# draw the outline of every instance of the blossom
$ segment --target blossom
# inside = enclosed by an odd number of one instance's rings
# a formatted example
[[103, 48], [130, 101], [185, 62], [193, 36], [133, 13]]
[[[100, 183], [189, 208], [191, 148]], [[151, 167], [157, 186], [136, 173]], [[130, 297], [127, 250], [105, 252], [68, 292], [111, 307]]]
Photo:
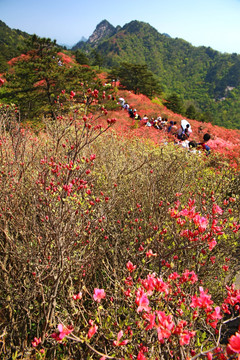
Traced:
[[79, 294], [75, 294], [71, 297], [75, 300], [82, 299], [82, 292], [77, 293]]
[[156, 326], [155, 319], [155, 313], [151, 314], [150, 312], [149, 314], [145, 314], [144, 319], [148, 321], [149, 321], [149, 325], [145, 328], [146, 331], [150, 329], [151, 329]]
[[164, 339], [168, 339], [171, 335], [172, 331], [174, 327], [174, 322], [172, 321], [172, 317], [170, 313], [170, 315], [166, 315], [163, 311], [157, 311], [156, 314], [157, 312], [158, 325], [156, 326], [157, 328], [158, 338], [161, 343], [165, 342], [164, 341]]
[[229, 348], [236, 353], [240, 353], [240, 334], [239, 332], [237, 333], [236, 334], [231, 336], [229, 340]]
[[41, 342], [41, 337], [39, 338], [34, 337], [34, 341], [32, 341], [32, 345], [33, 347], [37, 347]]
[[207, 359], [210, 360], [214, 359], [213, 358], [212, 352], [209, 352], [205, 355], [207, 355]]
[[92, 325], [94, 326], [91, 326], [88, 332], [88, 337], [90, 340], [92, 336], [97, 332], [98, 328], [98, 326], [96, 325]]
[[212, 214], [217, 214], [222, 215], [223, 213], [223, 209], [218, 206], [218, 205], [214, 203], [212, 209]]
[[144, 310], [147, 312], [151, 311], [150, 310], [149, 303], [149, 301], [146, 294], [145, 293], [141, 293], [139, 297], [138, 295], [136, 299], [137, 306], [138, 304], [137, 312], [140, 312]]
[[120, 338], [121, 339], [123, 335], [123, 331], [122, 330], [120, 331], [119, 332], [117, 336], [117, 340], [113, 342], [113, 345], [116, 346], [121, 346], [125, 345], [130, 341], [128, 340], [124, 340], [120, 342]]
[[93, 297], [95, 301], [100, 303], [100, 301], [106, 297], [106, 294], [104, 289], [100, 289], [96, 288], [94, 289], [94, 293]]
[[185, 330], [180, 334], [180, 344], [181, 346], [186, 345], [190, 344], [189, 343], [191, 338], [194, 337], [196, 332], [195, 331], [191, 331]]
[[132, 272], [136, 269], [136, 265], [133, 265], [131, 261], [128, 261], [126, 265], [128, 270], [128, 271]]
[[[217, 306], [214, 310], [214, 312], [212, 314], [208, 315], [207, 320], [208, 323], [214, 328], [216, 328], [218, 320], [222, 318], [222, 314], [221, 316], [220, 311], [221, 310], [219, 306]], [[209, 322], [209, 320], [214, 320], [213, 322]]]
[[158, 256], [157, 255], [157, 253], [153, 253], [153, 252], [150, 248], [150, 250], [146, 252], [146, 256], [149, 257], [153, 256], [154, 257]]
[[208, 223], [208, 219], [204, 217], [201, 217], [198, 213], [194, 218], [193, 220], [196, 225], [197, 225], [199, 230], [201, 233], [205, 231], [207, 227]]
[[138, 354], [137, 359], [138, 360], [147, 360], [142, 351], [141, 350]]
[[207, 289], [204, 293], [204, 291], [202, 287], [199, 288], [200, 292], [200, 297], [195, 296], [197, 295], [192, 296], [192, 302], [190, 306], [194, 308], [198, 307], [203, 308], [209, 308], [210, 306], [213, 302], [211, 299], [211, 295], [207, 295]]
[[57, 332], [52, 334], [51, 337], [53, 338], [60, 343], [62, 342], [63, 338], [69, 334], [73, 331], [73, 327], [71, 326], [65, 327], [64, 328], [62, 324], [59, 324], [58, 326], [58, 330]]
[[211, 252], [216, 245], [217, 245], [217, 241], [214, 239], [213, 239], [209, 242], [208, 243], [209, 249]]

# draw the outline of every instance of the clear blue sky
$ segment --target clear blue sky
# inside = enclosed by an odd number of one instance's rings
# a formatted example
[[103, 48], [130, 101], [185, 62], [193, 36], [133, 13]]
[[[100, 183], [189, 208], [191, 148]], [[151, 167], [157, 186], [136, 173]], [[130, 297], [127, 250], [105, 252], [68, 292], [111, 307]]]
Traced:
[[117, 0], [4, 0], [0, 0], [0, 19], [11, 28], [19, 29], [28, 33], [57, 40], [59, 44], [73, 45], [79, 41], [82, 36], [88, 38], [95, 29], [97, 24], [106, 18], [114, 26], [122, 26], [133, 20], [144, 21], [156, 28], [161, 33], [167, 33], [174, 38], [181, 38], [196, 46], [209, 46], [218, 51], [231, 53], [235, 52], [240, 54], [240, 0]]

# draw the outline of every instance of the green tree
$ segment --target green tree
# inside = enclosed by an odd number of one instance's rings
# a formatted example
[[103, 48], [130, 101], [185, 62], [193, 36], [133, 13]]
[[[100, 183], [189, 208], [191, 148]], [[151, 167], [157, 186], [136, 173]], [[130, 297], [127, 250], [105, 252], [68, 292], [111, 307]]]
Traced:
[[190, 104], [187, 108], [185, 114], [188, 118], [192, 119], [196, 119], [197, 115], [197, 111], [194, 105], [192, 104]]
[[110, 74], [110, 78], [119, 79], [122, 86], [128, 90], [132, 90], [136, 94], [141, 93], [149, 97], [153, 97], [153, 95], [157, 94], [161, 94], [162, 89], [159, 83], [154, 76], [152, 72], [147, 69], [147, 65], [136, 64], [132, 64], [124, 62], [122, 62], [119, 68], [114, 68]]
[[163, 104], [169, 109], [176, 113], [180, 114], [184, 112], [183, 102], [177, 94], [174, 93], [170, 95]]
[[104, 60], [101, 54], [99, 53], [101, 52], [99, 52], [94, 49], [91, 53], [92, 63], [90, 63], [94, 66], [98, 66], [99, 70], [102, 65], [104, 61]]
[[55, 112], [56, 102], [62, 90], [71, 91], [82, 90], [81, 82], [87, 83], [88, 88], [94, 83], [94, 87], [100, 87], [100, 82], [97, 84], [95, 77], [95, 72], [88, 68], [82, 67], [77, 64], [71, 63], [71, 66], [64, 63], [63, 54], [59, 53], [59, 49], [54, 41], [44, 38], [40, 38], [34, 35], [26, 42], [24, 51], [22, 56], [16, 59], [12, 67], [6, 75], [7, 82], [0, 94], [0, 98], [8, 102], [16, 103], [20, 110], [22, 119], [31, 119], [46, 114], [50, 114], [55, 118]]
[[82, 51], [78, 49], [75, 53], [75, 57], [77, 62], [78, 63], [82, 65], [89, 65], [90, 63], [90, 61], [87, 55]]

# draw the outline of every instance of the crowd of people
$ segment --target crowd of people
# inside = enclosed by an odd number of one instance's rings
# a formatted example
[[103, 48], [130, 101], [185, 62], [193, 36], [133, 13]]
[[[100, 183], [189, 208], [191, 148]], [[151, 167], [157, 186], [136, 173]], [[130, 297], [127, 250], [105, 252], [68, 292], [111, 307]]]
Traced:
[[[122, 108], [126, 110], [131, 118], [137, 121], [139, 121], [147, 127], [153, 127], [157, 129], [165, 132], [169, 135], [173, 137], [174, 144], [179, 145], [194, 152], [201, 151], [200, 148], [206, 152], [206, 156], [210, 154], [210, 148], [207, 144], [211, 137], [209, 133], [203, 134], [203, 138], [202, 142], [198, 142], [189, 139], [192, 133], [191, 125], [186, 119], [182, 119], [179, 128], [176, 121], [170, 121], [169, 123], [167, 118], [163, 118], [159, 115], [156, 119], [151, 116], [150, 120], [146, 114], [142, 117], [138, 114], [137, 109], [133, 109], [125, 100], [124, 98], [119, 98], [118, 102], [122, 107]], [[200, 132], [203, 133], [203, 131]]]

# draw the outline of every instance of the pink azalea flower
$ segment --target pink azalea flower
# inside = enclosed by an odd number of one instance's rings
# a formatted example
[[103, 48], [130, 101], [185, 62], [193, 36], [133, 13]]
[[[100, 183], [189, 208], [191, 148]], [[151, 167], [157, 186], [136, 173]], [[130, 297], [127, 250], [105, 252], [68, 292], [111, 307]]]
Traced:
[[58, 325], [58, 330], [57, 332], [52, 334], [51, 337], [53, 338], [60, 343], [61, 343], [64, 337], [65, 337], [73, 331], [73, 327], [71, 326], [66, 327], [66, 328], [61, 324]]
[[143, 354], [141, 350], [138, 354], [137, 360], [147, 360], [145, 356]]
[[32, 341], [32, 345], [33, 347], [37, 347], [41, 342], [41, 337], [39, 338], [34, 337], [34, 341]]
[[136, 265], [133, 265], [131, 261], [127, 261], [129, 262], [126, 264], [128, 271], [132, 272], [136, 269]]
[[154, 257], [158, 256], [157, 255], [157, 253], [153, 253], [151, 249], [147, 252], [146, 251], [146, 256], [149, 257], [153, 256]]
[[93, 297], [95, 301], [100, 303], [100, 301], [106, 297], [106, 294], [104, 289], [100, 289], [96, 288], [94, 289], [94, 293]]
[[210, 252], [211, 251], [212, 251], [215, 246], [217, 245], [217, 241], [214, 239], [212, 239], [208, 244]]
[[207, 291], [204, 292], [203, 288], [201, 287], [199, 288], [200, 292], [200, 296], [198, 298], [196, 295], [192, 296], [192, 302], [190, 306], [194, 308], [198, 307], [203, 308], [210, 308], [210, 307], [213, 303], [213, 301], [211, 299], [211, 295], [207, 295]]
[[144, 310], [147, 312], [149, 312], [151, 308], [149, 306], [149, 301], [146, 294], [144, 293], [143, 293], [138, 297], [136, 298], [136, 302], [138, 306], [137, 311], [138, 313]]
[[120, 338], [121, 339], [123, 335], [123, 331], [122, 330], [120, 331], [119, 332], [117, 336], [117, 340], [115, 341], [113, 341], [113, 345], [116, 346], [121, 346], [125, 345], [130, 341], [128, 340], [124, 340], [120, 342]]
[[219, 207], [216, 203], [214, 203], [212, 209], [212, 214], [217, 214], [222, 215], [223, 213], [223, 209]]
[[157, 311], [156, 314], [157, 312], [158, 325], [156, 326], [157, 328], [158, 338], [161, 343], [165, 342], [164, 341], [164, 339], [168, 339], [171, 336], [173, 328], [174, 328], [174, 322], [172, 321], [172, 317], [170, 313], [170, 315], [166, 315], [163, 311]]
[[212, 360], [213, 358], [212, 352], [208, 352], [207, 355], [207, 360]]
[[193, 220], [196, 225], [197, 225], [199, 230], [201, 233], [205, 231], [207, 227], [208, 223], [208, 219], [204, 217], [201, 217], [198, 213], [194, 218]]
[[195, 336], [196, 331], [192, 331], [184, 330], [180, 335], [180, 344], [181, 346], [186, 345], [188, 345], [190, 343], [190, 339]]
[[150, 329], [151, 329], [156, 326], [155, 319], [155, 313], [151, 314], [145, 314], [144, 319], [148, 321], [149, 321], [149, 325], [145, 328], [146, 331]]
[[[217, 306], [216, 308], [215, 306], [214, 312], [212, 314], [208, 315], [207, 320], [208, 323], [215, 329], [217, 325], [218, 321], [218, 320], [222, 318], [222, 315], [220, 313], [221, 310], [219, 306]], [[210, 320], [213, 320], [211, 323]]]
[[90, 340], [92, 336], [97, 332], [98, 328], [98, 326], [96, 325], [92, 325], [94, 326], [91, 326], [88, 332], [88, 337]]
[[231, 336], [229, 340], [229, 345], [230, 349], [236, 353], [240, 353], [240, 334], [239, 332], [237, 333], [236, 334]]

